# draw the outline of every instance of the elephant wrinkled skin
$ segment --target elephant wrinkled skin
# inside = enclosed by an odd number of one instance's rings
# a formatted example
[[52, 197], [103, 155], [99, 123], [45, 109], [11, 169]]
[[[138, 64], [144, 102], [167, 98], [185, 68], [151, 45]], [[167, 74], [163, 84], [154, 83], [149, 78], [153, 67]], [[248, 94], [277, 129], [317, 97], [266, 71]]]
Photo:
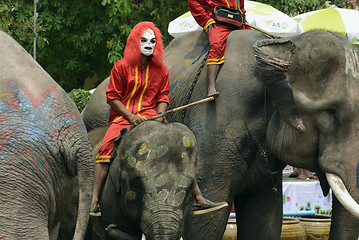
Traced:
[[[193, 107], [186, 112], [183, 121], [194, 133], [197, 139], [199, 149], [198, 172], [197, 178], [201, 189], [206, 198], [216, 201], [226, 201], [230, 204], [234, 203], [238, 227], [238, 239], [255, 240], [280, 239], [282, 216], [282, 169], [286, 164], [315, 171], [318, 175], [324, 194], [328, 194], [329, 186], [326, 175], [331, 179], [331, 174], [339, 176], [350, 195], [357, 203], [359, 199], [358, 167], [359, 129], [358, 115], [359, 111], [359, 85], [358, 52], [344, 37], [324, 31], [314, 31], [277, 40], [269, 39], [259, 32], [248, 30], [232, 31], [228, 38], [224, 65], [217, 78], [216, 88], [221, 94], [215, 101]], [[206, 66], [204, 67], [197, 83], [191, 92], [191, 86], [200, 66], [208, 45], [206, 37], [201, 31], [175, 38], [165, 50], [164, 59], [169, 71], [171, 84], [170, 105], [174, 108], [184, 104], [189, 92], [192, 102], [206, 97]], [[306, 131], [300, 132], [289, 126], [278, 112], [258, 75], [254, 46], [262, 53], [288, 63], [290, 67], [285, 74], [293, 89], [296, 107], [304, 121]], [[184, 233], [184, 239], [221, 239], [225, 229], [230, 208], [216, 213], [188, 219]], [[332, 219], [330, 239], [353, 240], [359, 237], [359, 220], [346, 210], [352, 207], [343, 207], [341, 203], [347, 201], [342, 199], [340, 193], [339, 202], [337, 197], [333, 195]], [[99, 112], [105, 118], [108, 107], [103, 102], [103, 107], [95, 109], [88, 105], [89, 110]], [[167, 117], [169, 121], [182, 121], [182, 112], [177, 112]], [[329, 181], [339, 183], [339, 180]]]
[[0, 238], [8, 240], [21, 239], [57, 239], [60, 222], [69, 209], [73, 191], [79, 184], [79, 198], [80, 202], [74, 239], [83, 239], [85, 234], [91, 202], [94, 158], [85, 127], [80, 114], [75, 105], [64, 90], [49, 76], [23, 48], [4, 32], [0, 31], [0, 144]]

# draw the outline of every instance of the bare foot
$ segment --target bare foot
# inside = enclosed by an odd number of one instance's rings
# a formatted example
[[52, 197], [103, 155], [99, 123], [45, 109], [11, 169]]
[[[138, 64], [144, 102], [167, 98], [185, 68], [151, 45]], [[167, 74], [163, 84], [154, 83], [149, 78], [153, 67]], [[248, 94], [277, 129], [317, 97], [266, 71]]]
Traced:
[[209, 88], [208, 91], [207, 97], [211, 97], [214, 96], [212, 97], [217, 98], [220, 94], [221, 93], [217, 92], [215, 88]]

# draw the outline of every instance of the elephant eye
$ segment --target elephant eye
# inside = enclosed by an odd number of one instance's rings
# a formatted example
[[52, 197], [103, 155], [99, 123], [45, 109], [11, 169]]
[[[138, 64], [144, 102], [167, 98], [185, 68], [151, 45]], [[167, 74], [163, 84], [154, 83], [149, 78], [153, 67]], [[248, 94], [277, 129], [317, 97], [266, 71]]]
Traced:
[[141, 178], [139, 177], [134, 177], [136, 178], [132, 179], [131, 184], [133, 187], [138, 188], [142, 188], [143, 186], [143, 182]]
[[329, 133], [333, 132], [336, 128], [337, 123], [338, 125], [338, 120], [336, 117], [336, 113], [334, 109], [329, 109], [331, 110], [324, 111], [318, 114], [317, 122], [317, 126], [321, 132], [325, 133]]

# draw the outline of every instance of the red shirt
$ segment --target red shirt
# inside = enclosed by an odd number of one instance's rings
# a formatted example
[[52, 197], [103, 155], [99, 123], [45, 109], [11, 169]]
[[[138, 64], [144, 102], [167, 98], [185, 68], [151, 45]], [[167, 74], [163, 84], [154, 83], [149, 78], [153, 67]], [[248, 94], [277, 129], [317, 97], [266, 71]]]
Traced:
[[[188, 0], [188, 5], [191, 12], [197, 23], [205, 30], [206, 30], [209, 25], [213, 23], [215, 23], [213, 16], [213, 10], [215, 6], [220, 5], [235, 9], [238, 9], [237, 2], [236, 0]], [[245, 17], [244, 0], [239, 0], [239, 4], [240, 4], [239, 8], [243, 13]], [[243, 24], [240, 28], [244, 28]]]
[[[114, 99], [120, 100], [129, 111], [146, 119], [157, 115], [156, 105], [161, 102], [169, 103], [168, 93], [169, 95], [169, 77], [167, 68], [163, 62], [162, 65], [156, 65], [151, 61], [142, 72], [140, 66], [129, 65], [125, 59], [123, 59], [116, 62], [111, 71], [111, 77], [106, 92], [107, 98], [107, 102]], [[120, 115], [111, 108], [110, 107], [109, 125], [113, 122], [130, 124], [129, 120]]]

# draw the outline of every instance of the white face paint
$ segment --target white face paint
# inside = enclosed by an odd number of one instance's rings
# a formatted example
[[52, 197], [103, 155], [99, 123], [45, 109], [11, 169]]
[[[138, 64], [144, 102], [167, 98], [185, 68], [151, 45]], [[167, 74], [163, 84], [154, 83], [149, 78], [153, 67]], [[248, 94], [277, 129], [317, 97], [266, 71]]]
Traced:
[[153, 30], [149, 29], [147, 29], [143, 34], [141, 37], [140, 42], [140, 49], [142, 54], [146, 56], [148, 56], [152, 55], [156, 44], [155, 34], [154, 34]]

